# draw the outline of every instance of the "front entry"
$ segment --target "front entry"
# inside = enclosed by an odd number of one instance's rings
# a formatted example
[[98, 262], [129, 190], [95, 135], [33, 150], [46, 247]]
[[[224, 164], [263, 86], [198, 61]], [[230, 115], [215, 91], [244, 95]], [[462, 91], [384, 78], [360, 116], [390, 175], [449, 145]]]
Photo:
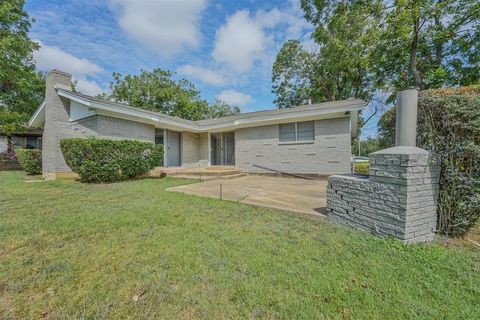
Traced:
[[167, 153], [167, 165], [168, 167], [172, 167], [181, 166], [181, 133], [179, 132], [168, 130], [167, 133]]
[[234, 132], [224, 132], [220, 133], [211, 133], [210, 139], [211, 143], [211, 148], [210, 165], [235, 165], [235, 143]]

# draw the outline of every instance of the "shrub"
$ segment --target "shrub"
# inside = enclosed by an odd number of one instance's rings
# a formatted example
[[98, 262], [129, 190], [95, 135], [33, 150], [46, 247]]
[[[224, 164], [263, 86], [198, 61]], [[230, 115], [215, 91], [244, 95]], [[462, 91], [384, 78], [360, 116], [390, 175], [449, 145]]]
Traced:
[[438, 227], [440, 232], [455, 236], [462, 236], [480, 217], [480, 87], [462, 87], [464, 88], [427, 90], [420, 93], [418, 109], [418, 126], [417, 145], [440, 156], [441, 164], [438, 213], [439, 217]]
[[163, 149], [161, 145], [155, 145], [151, 143], [129, 140], [114, 140], [91, 138], [86, 139], [78, 138], [63, 139], [60, 143], [62, 152], [66, 162], [73, 171], [78, 174], [81, 182], [96, 183], [121, 181], [135, 178], [146, 173], [156, 166], [161, 165], [163, 157]]
[[30, 175], [39, 174], [42, 172], [42, 151], [37, 149], [18, 149], [14, 152], [16, 152], [16, 156], [22, 168]]
[[365, 175], [369, 175], [369, 162], [354, 162], [354, 173], [356, 174]]

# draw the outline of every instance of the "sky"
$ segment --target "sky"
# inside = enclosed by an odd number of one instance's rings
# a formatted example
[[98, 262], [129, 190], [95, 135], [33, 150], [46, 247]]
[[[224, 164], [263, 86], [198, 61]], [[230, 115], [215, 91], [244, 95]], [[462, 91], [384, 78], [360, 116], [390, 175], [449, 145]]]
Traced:
[[[34, 20], [30, 34], [31, 38], [40, 43], [41, 49], [34, 55], [38, 70], [47, 71], [54, 68], [71, 73], [78, 82], [77, 89], [82, 92], [93, 95], [108, 91], [113, 72], [124, 74], [139, 74], [141, 69], [151, 70], [157, 67], [174, 72], [177, 79], [184, 78], [193, 82], [204, 98], [211, 102], [218, 99], [240, 107], [242, 112], [270, 109], [274, 109], [271, 76], [271, 68], [277, 52], [286, 40], [299, 39], [307, 49], [313, 49], [315, 45], [311, 39], [312, 26], [304, 19], [297, 0], [239, 0], [235, 1], [203, 0], [27, 0], [24, 8]], [[363, 131], [362, 137], [375, 134], [375, 119]]]

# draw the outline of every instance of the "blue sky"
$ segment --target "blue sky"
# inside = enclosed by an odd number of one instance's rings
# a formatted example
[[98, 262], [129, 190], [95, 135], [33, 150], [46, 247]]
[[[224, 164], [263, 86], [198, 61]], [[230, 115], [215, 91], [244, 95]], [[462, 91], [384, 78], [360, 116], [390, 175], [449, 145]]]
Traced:
[[[35, 55], [38, 69], [45, 71], [54, 68], [72, 73], [78, 82], [77, 89], [91, 95], [106, 91], [113, 72], [136, 74], [142, 69], [150, 70], [156, 67], [176, 72], [178, 78], [185, 78], [193, 82], [207, 100], [212, 101], [217, 98], [241, 107], [243, 112], [274, 108], [271, 78], [271, 66], [276, 54], [284, 42], [289, 39], [300, 39], [307, 48], [315, 48], [310, 36], [313, 27], [304, 19], [297, 0], [262, 1], [245, 0], [235, 1], [199, 0], [107, 0], [103, 1], [81, 0], [70, 1], [50, 0], [27, 0], [25, 10], [36, 20], [31, 30], [31, 37], [43, 46]], [[372, 134], [376, 129], [373, 122], [362, 135]]]

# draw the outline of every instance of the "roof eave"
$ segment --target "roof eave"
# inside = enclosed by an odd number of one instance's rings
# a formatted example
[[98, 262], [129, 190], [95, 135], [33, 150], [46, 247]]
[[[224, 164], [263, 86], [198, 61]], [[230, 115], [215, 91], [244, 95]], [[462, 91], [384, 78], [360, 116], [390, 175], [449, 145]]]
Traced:
[[43, 126], [45, 118], [45, 113], [44, 109], [46, 101], [44, 99], [30, 119], [28, 123], [28, 127], [37, 127]]

